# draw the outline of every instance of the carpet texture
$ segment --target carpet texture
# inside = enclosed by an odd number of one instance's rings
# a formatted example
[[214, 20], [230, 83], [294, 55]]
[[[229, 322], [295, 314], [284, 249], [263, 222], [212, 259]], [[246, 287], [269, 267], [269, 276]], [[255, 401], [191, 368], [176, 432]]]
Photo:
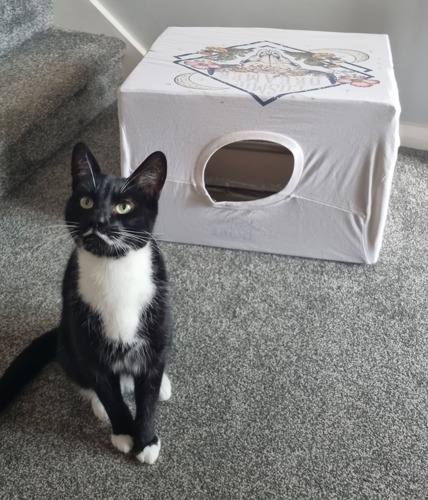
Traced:
[[55, 29], [52, 25], [52, 0], [7, 0], [0, 4], [0, 30], [2, 34], [0, 48], [0, 198], [27, 177], [45, 160], [90, 122], [103, 110], [115, 101], [117, 90], [122, 80], [120, 67], [126, 44], [112, 37]]
[[[56, 365], [51, 365], [0, 418], [0, 498], [145, 499], [336, 499], [359, 498], [382, 499], [426, 499], [428, 488], [428, 300], [427, 295], [428, 153], [401, 148], [396, 173], [381, 260], [372, 267], [194, 246], [162, 243], [171, 278], [176, 331], [174, 349], [169, 370], [173, 391], [170, 401], [160, 404], [156, 427], [162, 442], [161, 456], [155, 466], [142, 466], [133, 457], [120, 454], [110, 443], [110, 430], [93, 416], [89, 403], [83, 401]], [[69, 167], [72, 144], [68, 145], [0, 204], [1, 371], [31, 339], [56, 325], [60, 312], [60, 283], [71, 245], [67, 234], [59, 225], [70, 186]], [[111, 108], [80, 135], [110, 172], [119, 174], [119, 134], [115, 108]]]
[[6, 52], [18, 46], [34, 34], [51, 27], [53, 22], [52, 17], [52, 0], [2, 0], [0, 4], [0, 32], [2, 35], [0, 38], [0, 53]]

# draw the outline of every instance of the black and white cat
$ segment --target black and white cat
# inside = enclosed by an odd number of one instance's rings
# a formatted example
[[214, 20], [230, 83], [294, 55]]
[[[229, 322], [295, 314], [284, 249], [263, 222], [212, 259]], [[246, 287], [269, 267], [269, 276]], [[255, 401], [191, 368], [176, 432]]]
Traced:
[[[65, 221], [76, 246], [68, 262], [63, 281], [63, 305], [61, 321], [58, 327], [35, 340], [14, 360], [0, 381], [0, 409], [4, 408], [27, 383], [51, 360], [57, 359], [66, 373], [90, 398], [94, 412], [100, 419], [111, 422], [113, 445], [124, 453], [133, 451], [141, 462], [151, 464], [155, 463], [160, 450], [160, 441], [155, 434], [154, 423], [157, 401], [170, 398], [171, 387], [165, 368], [172, 340], [172, 320], [169, 300], [167, 274], [162, 254], [152, 236], [152, 232], [158, 210], [158, 199], [166, 177], [166, 159], [162, 152], [153, 153], [126, 179], [104, 175], [93, 155], [82, 142], [75, 146], [72, 156], [72, 193], [65, 210]], [[136, 414], [134, 419], [122, 396], [125, 386], [131, 386], [135, 394]]]

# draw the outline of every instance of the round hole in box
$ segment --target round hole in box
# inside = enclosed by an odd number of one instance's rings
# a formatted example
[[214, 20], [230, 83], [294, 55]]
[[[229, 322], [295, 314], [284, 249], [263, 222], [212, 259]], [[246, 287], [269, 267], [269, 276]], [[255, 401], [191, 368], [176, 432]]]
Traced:
[[269, 197], [283, 190], [288, 184], [293, 175], [295, 163], [292, 151], [283, 145], [273, 141], [257, 139], [244, 139], [224, 145], [215, 151], [207, 161], [204, 171], [204, 186], [209, 195], [214, 202], [239, 202], [252, 201]]

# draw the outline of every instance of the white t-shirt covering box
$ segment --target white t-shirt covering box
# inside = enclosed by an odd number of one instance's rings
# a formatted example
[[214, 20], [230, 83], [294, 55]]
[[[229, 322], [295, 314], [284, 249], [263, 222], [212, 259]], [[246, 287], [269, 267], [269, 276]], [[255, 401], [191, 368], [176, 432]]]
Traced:
[[[164, 152], [168, 160], [168, 177], [161, 197], [159, 213], [155, 230], [163, 240], [360, 263], [373, 263], [377, 261], [381, 247], [399, 141], [398, 131], [400, 107], [388, 37], [381, 35], [318, 32], [252, 28], [168, 28], [157, 40], [119, 90], [119, 108], [123, 175], [129, 175], [147, 155], [156, 150]], [[283, 149], [285, 184], [278, 187], [274, 169], [282, 169], [281, 156], [273, 154], [276, 146]], [[219, 170], [210, 177], [210, 165], [220, 150], [224, 152]], [[269, 157], [279, 158], [278, 164], [262, 158], [267, 145], [274, 145]], [[217, 197], [223, 181], [225, 190], [236, 194]], [[252, 171], [254, 161], [260, 162], [260, 170]], [[257, 197], [257, 174], [262, 194]], [[208, 187], [211, 182], [218, 183], [213, 191]]]

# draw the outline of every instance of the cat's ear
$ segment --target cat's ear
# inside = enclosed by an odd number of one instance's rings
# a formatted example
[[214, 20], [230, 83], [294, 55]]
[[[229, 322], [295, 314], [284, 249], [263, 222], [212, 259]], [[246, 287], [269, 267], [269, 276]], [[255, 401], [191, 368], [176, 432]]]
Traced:
[[161, 152], [158, 151], [153, 153], [145, 159], [143, 163], [132, 173], [127, 182], [128, 187], [132, 185], [146, 193], [150, 198], [158, 199], [166, 179], [167, 171], [167, 161], [165, 155]]
[[72, 174], [72, 184], [73, 190], [80, 183], [88, 179], [92, 181], [96, 187], [96, 177], [102, 172], [95, 158], [89, 149], [85, 144], [80, 142], [75, 145], [72, 154], [72, 166], [71, 170]]

